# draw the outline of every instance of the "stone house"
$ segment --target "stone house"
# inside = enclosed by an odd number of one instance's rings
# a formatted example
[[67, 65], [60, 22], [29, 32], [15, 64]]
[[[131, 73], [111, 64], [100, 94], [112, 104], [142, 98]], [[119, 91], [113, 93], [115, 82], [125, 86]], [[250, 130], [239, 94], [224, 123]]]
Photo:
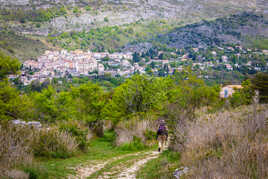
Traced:
[[223, 98], [227, 98], [232, 96], [232, 95], [235, 91], [235, 90], [244, 88], [240, 85], [228, 85], [223, 87], [222, 86], [220, 93], [220, 97]]

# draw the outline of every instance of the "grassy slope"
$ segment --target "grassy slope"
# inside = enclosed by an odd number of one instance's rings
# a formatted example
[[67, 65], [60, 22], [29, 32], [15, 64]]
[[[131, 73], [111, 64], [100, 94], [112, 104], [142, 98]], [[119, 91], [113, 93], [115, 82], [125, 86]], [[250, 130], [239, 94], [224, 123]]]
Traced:
[[145, 41], [160, 33], [165, 33], [179, 25], [175, 22], [170, 22], [163, 20], [154, 20], [156, 21], [146, 22], [142, 21], [134, 23], [121, 26], [105, 27], [101, 27], [96, 29], [92, 29], [88, 32], [69, 32], [71, 33], [65, 32], [58, 36], [54, 37], [50, 36], [48, 41], [51, 43], [66, 49], [72, 50], [77, 49], [89, 49], [87, 48], [98, 50], [107, 49], [105, 50], [112, 49], [118, 49], [123, 46], [133, 41]]
[[253, 44], [250, 46], [260, 49], [264, 49], [268, 50], [268, 37], [266, 38], [261, 38], [263, 39], [257, 38], [258, 39], [253, 39], [250, 44]]
[[45, 50], [49, 49], [46, 45], [39, 40], [36, 40], [29, 38], [25, 36], [16, 35], [16, 34], [10, 31], [6, 31], [2, 30], [1, 32], [0, 30], [0, 50], [11, 56], [16, 57], [21, 61], [24, 61], [31, 58], [35, 58], [39, 56], [44, 53]]

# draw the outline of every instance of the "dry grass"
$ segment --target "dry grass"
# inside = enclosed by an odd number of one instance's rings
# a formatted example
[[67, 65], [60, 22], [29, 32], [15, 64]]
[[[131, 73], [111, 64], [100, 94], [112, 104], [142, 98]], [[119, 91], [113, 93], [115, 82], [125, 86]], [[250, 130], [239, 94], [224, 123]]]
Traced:
[[35, 155], [49, 157], [62, 158], [66, 158], [71, 156], [77, 151], [78, 147], [78, 145], [75, 138], [70, 135], [69, 133], [60, 131], [56, 128], [52, 128], [48, 130], [47, 129], [41, 130], [38, 133], [34, 138], [34, 140], [32, 144]]
[[2, 175], [9, 175], [10, 171], [7, 171], [11, 168], [13, 168], [20, 165], [26, 165], [31, 164], [33, 157], [32, 153], [31, 144], [33, 136], [33, 131], [26, 127], [15, 127], [14, 125], [6, 124], [0, 126], [0, 178], [2, 173]]
[[263, 105], [256, 108], [253, 106], [244, 106], [233, 110], [225, 111], [213, 114], [201, 115], [193, 122], [189, 122], [186, 127], [187, 134], [182, 153], [182, 161], [183, 165], [190, 167], [192, 171], [185, 177], [190, 178], [237, 178], [241, 179], [254, 178], [263, 179], [268, 177], [268, 128], [267, 124], [268, 114], [268, 105]]
[[118, 146], [122, 144], [129, 143], [132, 141], [133, 141], [134, 136], [140, 138], [144, 144], [152, 145], [154, 144], [146, 143], [150, 141], [146, 141], [146, 137], [145, 135], [146, 131], [156, 131], [157, 129], [157, 123], [154, 121], [152, 116], [147, 116], [147, 118], [142, 120], [138, 117], [134, 117], [133, 119], [127, 121], [123, 121], [117, 124], [116, 128], [115, 129], [117, 135], [116, 140], [116, 145]]
[[40, 129], [31, 128], [27, 126], [22, 126], [14, 125], [10, 123], [1, 123], [0, 128], [0, 178], [4, 177], [11, 178], [27, 178], [28, 175], [23, 172], [16, 169], [17, 168], [32, 166], [36, 163], [33, 162], [34, 154], [38, 156], [54, 157], [58, 157], [65, 158], [70, 156], [74, 154], [77, 150], [78, 145], [74, 137], [73, 137], [68, 133], [64, 132], [60, 132], [57, 128], [49, 129], [51, 130], [44, 129], [38, 130]]

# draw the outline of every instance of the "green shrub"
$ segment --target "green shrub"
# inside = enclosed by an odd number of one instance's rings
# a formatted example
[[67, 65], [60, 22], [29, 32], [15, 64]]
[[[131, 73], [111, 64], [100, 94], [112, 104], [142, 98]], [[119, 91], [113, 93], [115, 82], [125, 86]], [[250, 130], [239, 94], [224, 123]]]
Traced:
[[28, 165], [30, 166], [23, 167], [23, 171], [29, 175], [29, 179], [47, 178], [49, 178], [49, 176], [47, 170], [43, 168], [38, 165]]
[[90, 134], [89, 128], [77, 121], [73, 120], [69, 121], [66, 121], [59, 124], [59, 129], [62, 131], [67, 132], [73, 136], [78, 144], [79, 149], [83, 151], [86, 151], [89, 143]]
[[109, 22], [109, 20], [106, 16], [104, 19], [105, 22]]
[[167, 150], [162, 153], [161, 153], [159, 157], [150, 161], [143, 166], [137, 173], [137, 178], [139, 179], [143, 178], [150, 179], [158, 179], [163, 178], [168, 179], [172, 179], [174, 178], [173, 174], [176, 169], [179, 168], [180, 164], [179, 165], [180, 157], [180, 153]]
[[76, 6], [73, 10], [74, 15], [75, 14], [77, 14], [81, 13], [80, 9], [77, 7]]
[[238, 92], [235, 92], [230, 99], [230, 104], [231, 102], [232, 107], [237, 107], [244, 104], [244, 100], [242, 94]]
[[65, 7], [57, 8], [59, 7], [52, 7], [54, 8], [43, 9], [41, 8], [37, 10], [31, 10], [15, 9], [17, 10], [11, 9], [2, 9], [0, 10], [0, 14], [1, 18], [8, 21], [10, 20], [19, 21], [22, 23], [24, 23], [28, 21], [35, 22], [43, 22], [51, 20], [51, 19], [62, 15], [66, 15], [67, 13]]
[[49, 129], [40, 130], [36, 135], [34, 141], [32, 145], [34, 153], [36, 156], [40, 156], [58, 158], [67, 158], [73, 156], [76, 151], [77, 151], [77, 147], [78, 145], [74, 137], [72, 137], [69, 133], [60, 131], [56, 128], [53, 128], [48, 130]]
[[118, 147], [120, 150], [127, 151], [134, 151], [143, 150], [147, 148], [149, 148], [142, 142], [141, 138], [134, 136], [133, 139], [133, 141], [129, 143], [122, 144], [122, 145]]
[[144, 135], [147, 141], [148, 140], [155, 140], [157, 135], [155, 131], [147, 130], [146, 130], [144, 134]]
[[86, 11], [90, 11], [91, 9], [91, 7], [90, 6], [86, 6], [85, 9]]

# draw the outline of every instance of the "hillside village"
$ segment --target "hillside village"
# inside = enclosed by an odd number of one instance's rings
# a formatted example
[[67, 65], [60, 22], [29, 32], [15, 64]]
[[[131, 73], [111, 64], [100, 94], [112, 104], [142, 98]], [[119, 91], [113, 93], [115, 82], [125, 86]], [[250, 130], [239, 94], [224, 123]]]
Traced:
[[131, 59], [133, 54], [127, 53], [118, 53], [110, 54], [105, 52], [103, 53], [93, 53], [89, 51], [85, 52], [79, 50], [68, 52], [65, 50], [61, 51], [46, 51], [44, 55], [40, 56], [37, 61], [33, 60], [28, 60], [23, 63], [22, 69], [21, 80], [25, 86], [29, 84], [33, 81], [38, 80], [43, 83], [46, 79], [58, 78], [66, 76], [78, 76], [83, 75], [87, 76], [94, 75], [102, 75], [106, 72], [116, 73], [113, 71], [105, 70], [105, 66], [101, 63], [101, 59], [108, 58], [113, 60], [107, 63], [111, 65], [115, 64], [118, 65], [122, 64], [123, 65], [128, 66], [129, 62], [125, 59]]
[[[135, 73], [146, 74], [160, 76], [165, 76], [172, 74], [176, 71], [182, 71], [184, 67], [189, 66], [194, 70], [199, 71], [207, 71], [211, 70], [222, 71], [239, 71], [243, 70], [254, 71], [268, 71], [268, 50], [246, 49], [240, 46], [228, 46], [226, 47], [218, 47], [214, 49], [206, 50], [198, 48], [184, 49], [174, 49], [170, 51], [155, 49], [150, 49], [146, 52], [138, 53], [124, 52], [116, 53], [83, 51], [79, 50], [69, 52], [65, 50], [59, 51], [47, 51], [36, 60], [28, 60], [23, 63], [20, 78], [21, 81], [25, 86], [36, 80], [40, 81], [41, 83], [48, 79], [68, 77], [74, 77], [85, 76], [94, 77], [109, 74], [114, 77], [117, 76], [129, 77]], [[199, 76], [201, 78], [211, 78], [207, 75]], [[17, 78], [17, 76], [10, 76], [10, 78]], [[261, 57], [262, 61], [259, 60]]]

